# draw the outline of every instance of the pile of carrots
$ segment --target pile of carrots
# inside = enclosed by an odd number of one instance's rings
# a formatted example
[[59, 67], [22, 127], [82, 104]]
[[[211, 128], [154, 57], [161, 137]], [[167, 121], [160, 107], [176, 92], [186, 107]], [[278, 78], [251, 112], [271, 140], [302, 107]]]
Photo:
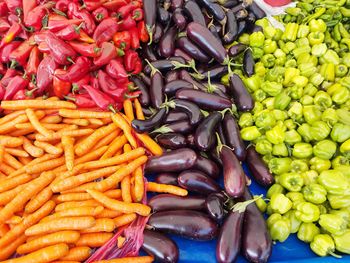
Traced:
[[[99, 112], [84, 110], [77, 110], [75, 104], [53, 97], [48, 99], [39, 98], [34, 100], [2, 101], [1, 105], [4, 115], [0, 121], [0, 261], [8, 263], [37, 262], [81, 262], [89, 258], [94, 248], [100, 247], [111, 239], [116, 229], [132, 222], [139, 216], [148, 216], [151, 211], [150, 207], [142, 203], [146, 191], [177, 193], [187, 195], [186, 190], [174, 186], [151, 183], [145, 186], [143, 174], [143, 166], [148, 159], [147, 155], [162, 155], [162, 150], [148, 135], [135, 133], [129, 124], [134, 118], [143, 119], [142, 109], [137, 99], [124, 101], [124, 113]], [[148, 256], [95, 262], [151, 262], [153, 258]], [[122, 237], [118, 242], [118, 247], [122, 247], [123, 243]], [[14, 253], [19, 256], [13, 257]]]

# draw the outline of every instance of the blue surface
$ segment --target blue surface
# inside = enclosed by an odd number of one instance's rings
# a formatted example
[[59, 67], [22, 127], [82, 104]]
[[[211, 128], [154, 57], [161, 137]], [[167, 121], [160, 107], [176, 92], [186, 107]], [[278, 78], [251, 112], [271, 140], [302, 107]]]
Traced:
[[[339, 263], [350, 262], [350, 255], [343, 255], [342, 259], [338, 259], [330, 256], [326, 257], [320, 257], [314, 254], [309, 247], [309, 245], [299, 240], [295, 234], [291, 234], [287, 240], [282, 243], [278, 242], [274, 244], [271, 257], [269, 262], [280, 263], [285, 263], [289, 262], [298, 263], [332, 263], [336, 262]], [[215, 252], [216, 244], [216, 240], [205, 242], [201, 242], [184, 239], [174, 235], [170, 235], [172, 239], [176, 242], [180, 250], [180, 263], [216, 263]], [[254, 181], [249, 187], [252, 193], [257, 195], [266, 193], [266, 189], [258, 185]], [[241, 255], [238, 259], [237, 263], [247, 262]], [[251, 173], [243, 166], [248, 175]]]

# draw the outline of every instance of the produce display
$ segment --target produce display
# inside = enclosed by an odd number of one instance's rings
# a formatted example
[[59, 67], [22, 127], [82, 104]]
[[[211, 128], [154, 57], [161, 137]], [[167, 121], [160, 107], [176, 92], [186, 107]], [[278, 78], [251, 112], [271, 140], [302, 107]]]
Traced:
[[[281, 12], [271, 8], [287, 4], [291, 1], [266, 1], [270, 6], [259, 1], [237, 0], [218, 1], [204, 0], [59, 0], [55, 2], [42, 0], [5, 0], [0, 2], [0, 261], [8, 263], [41, 262], [122, 262], [182, 262], [181, 252], [173, 236], [178, 236], [198, 243], [213, 240], [215, 255], [207, 262], [235, 262], [242, 259], [251, 262], [269, 262], [274, 245], [284, 242], [293, 234], [317, 256], [349, 259], [350, 247], [350, 0], [303, 0], [292, 3]], [[267, 190], [259, 196], [249, 188], [253, 181]]]

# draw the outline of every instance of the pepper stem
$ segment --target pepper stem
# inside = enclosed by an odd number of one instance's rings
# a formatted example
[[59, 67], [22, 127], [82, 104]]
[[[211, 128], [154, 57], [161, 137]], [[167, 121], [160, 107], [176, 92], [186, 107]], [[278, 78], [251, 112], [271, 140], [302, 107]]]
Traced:
[[238, 211], [240, 213], [246, 212], [245, 211], [248, 205], [255, 202], [259, 199], [263, 197], [262, 193], [261, 195], [257, 196], [254, 198], [253, 199], [242, 202], [239, 202], [235, 204], [232, 208], [233, 213], [234, 212]]
[[160, 72], [160, 71], [151, 64], [148, 59], [145, 59], [146, 63], [150, 66], [151, 70], [151, 76], [152, 76], [157, 72], [161, 73]]
[[35, 88], [33, 89], [29, 91], [27, 91], [29, 90], [25, 91], [25, 95], [28, 97], [32, 97], [34, 92], [39, 89], [37, 88]]
[[76, 100], [76, 98], [67, 96], [64, 96], [65, 99], [68, 100], [75, 102]]
[[335, 253], [333, 251], [329, 251], [328, 254], [336, 258], [342, 258], [342, 256]]
[[72, 58], [68, 56], [66, 59], [67, 59], [67, 61], [73, 64], [75, 64], [75, 63], [72, 59]]
[[152, 133], [162, 133], [160, 134], [175, 132], [170, 128], [167, 126], [169, 125], [164, 125], [156, 129], [151, 132], [150, 131], [150, 135]]
[[63, 12], [55, 8], [52, 8], [52, 12], [53, 10], [54, 12], [55, 13], [62, 16], [67, 17], [67, 15]]

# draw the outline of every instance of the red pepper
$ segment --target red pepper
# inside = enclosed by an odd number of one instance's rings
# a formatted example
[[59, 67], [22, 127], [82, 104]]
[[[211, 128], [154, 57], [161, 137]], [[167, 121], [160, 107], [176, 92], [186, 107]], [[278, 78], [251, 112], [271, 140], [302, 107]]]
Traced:
[[5, 2], [0, 2], [0, 16], [5, 16], [7, 15], [9, 11], [7, 6]]
[[14, 14], [8, 14], [7, 17], [8, 22], [12, 25], [15, 23], [17, 23], [21, 24], [20, 17]]
[[56, 9], [62, 12], [66, 13], [68, 10], [68, 8], [69, 0], [61, 0], [57, 1], [55, 5], [55, 9]]
[[78, 80], [85, 76], [90, 71], [91, 61], [86, 57], [81, 56], [76, 59], [75, 64], [74, 64], [69, 68], [67, 72], [55, 74], [58, 79], [65, 81], [73, 82]]
[[108, 74], [110, 76], [116, 80], [117, 82], [122, 83], [128, 82], [128, 75], [122, 63], [115, 59], [114, 59], [110, 61], [110, 62], [106, 67], [106, 71]]
[[100, 55], [100, 51], [101, 49], [95, 44], [91, 44], [80, 42], [74, 41], [69, 42], [69, 43], [76, 52], [83, 56], [90, 57], [97, 57]]
[[19, 41], [14, 41], [3, 47], [0, 51], [0, 62], [5, 63], [9, 62], [10, 60], [10, 56], [11, 52], [21, 45], [21, 42]]
[[83, 19], [84, 23], [83, 28], [87, 33], [87, 34], [92, 35], [95, 30], [96, 26], [93, 18], [90, 13], [86, 10], [80, 10], [78, 4], [70, 2], [68, 5], [68, 15], [70, 18]]
[[29, 39], [21, 43], [21, 45], [11, 52], [9, 58], [12, 60], [16, 61], [19, 65], [23, 66], [25, 65], [30, 54], [32, 49], [33, 49], [35, 43], [34, 42], [34, 38], [32, 35]]
[[91, 80], [91, 76], [88, 74], [86, 75], [77, 81], [74, 82], [73, 85], [74, 86], [78, 88], [79, 89], [80, 89], [82, 85], [87, 85], [89, 84]]
[[45, 53], [48, 54], [50, 53], [50, 49], [47, 44], [46, 42], [41, 42], [38, 46], [38, 48], [41, 53]]
[[56, 35], [57, 36], [63, 40], [68, 41], [74, 40], [79, 38], [80, 36], [80, 28], [81, 28], [83, 24], [82, 22], [79, 26], [73, 25], [69, 25], [65, 28], [57, 32]]
[[139, 39], [142, 41], [140, 42], [147, 43], [149, 40], [149, 35], [144, 21], [140, 21], [137, 26], [138, 27]]
[[107, 74], [103, 71], [99, 69], [98, 76], [98, 80], [99, 86], [102, 90], [105, 93], [112, 97], [115, 101], [116, 102], [123, 102], [125, 98], [124, 96], [127, 91], [127, 86], [124, 84], [119, 84]]
[[3, 100], [3, 98], [5, 94], [5, 89], [1, 84], [0, 87], [0, 100]]
[[53, 2], [48, 2], [46, 3], [38, 6], [33, 9], [28, 13], [27, 17], [24, 21], [24, 23], [27, 27], [31, 28], [35, 31], [39, 31], [41, 29], [42, 25], [42, 21], [44, 17], [47, 13], [50, 8], [54, 7], [55, 3]]
[[17, 22], [13, 23], [5, 35], [2, 39], [0, 44], [0, 48], [7, 44], [8, 44], [13, 41], [14, 38], [19, 35], [19, 34], [22, 30], [22, 28]]
[[132, 14], [132, 18], [136, 21], [140, 21], [144, 19], [144, 12], [142, 8], [138, 8], [134, 10], [133, 10]]
[[48, 32], [47, 35], [46, 42], [50, 50], [50, 53], [57, 63], [61, 64], [62, 65], [66, 65], [70, 63], [76, 56], [77, 55], [73, 48], [68, 44], [62, 40], [57, 37], [56, 35], [51, 32]]
[[128, 15], [124, 20], [123, 19], [120, 25], [120, 30], [131, 30], [129, 29], [133, 28], [137, 26], [136, 24], [136, 21], [130, 16], [132, 15]]
[[140, 46], [140, 41], [138, 32], [138, 28], [136, 27], [134, 27], [129, 30], [131, 37], [131, 47], [134, 49], [138, 49]]
[[78, 40], [83, 41], [81, 42], [91, 43], [95, 43], [95, 40], [87, 35], [87, 33], [86, 33], [82, 30], [80, 30], [80, 36]]
[[6, 3], [8, 10], [12, 13], [17, 15], [21, 14], [22, 10], [22, 0], [4, 0], [5, 4]]
[[28, 61], [26, 66], [25, 71], [28, 76], [35, 75], [36, 75], [37, 71], [38, 71], [38, 67], [40, 63], [40, 54], [39, 50], [37, 46], [34, 46], [30, 53]]
[[104, 110], [107, 110], [113, 108], [113, 106], [115, 103], [115, 101], [110, 97], [103, 92], [97, 89], [96, 89], [89, 85], [83, 85], [82, 88], [85, 89], [97, 106]]
[[129, 31], [121, 31], [123, 32], [118, 32], [113, 36], [113, 40], [116, 47], [121, 49], [126, 50], [130, 49], [131, 41], [131, 35]]
[[111, 1], [110, 1], [103, 3], [103, 6], [107, 8], [108, 10], [112, 11], [116, 11], [121, 7], [128, 4], [127, 0], [113, 0]]
[[99, 57], [95, 58], [94, 59], [94, 65], [98, 67], [100, 67], [107, 64], [113, 59], [117, 56], [116, 49], [114, 45], [112, 43], [108, 42], [104, 42], [101, 47], [101, 54]]
[[5, 94], [3, 99], [6, 100], [11, 100], [16, 93], [20, 90], [23, 90], [28, 86], [29, 82], [24, 76], [16, 76], [12, 78], [8, 85], [7, 85]]
[[84, 0], [84, 2], [83, 7], [87, 8], [85, 9], [91, 12], [92, 11], [93, 11], [102, 6], [102, 2], [97, 0]]
[[10, 25], [5, 19], [1, 18], [0, 19], [0, 32], [2, 32], [7, 31], [10, 27]]
[[67, 95], [69, 96], [65, 96], [65, 99], [74, 101], [78, 108], [92, 108], [97, 106], [95, 102], [94, 102], [89, 94], [73, 94], [71, 93]]
[[13, 68], [12, 69], [12, 64], [11, 67], [7, 69], [6, 73], [5, 73], [0, 82], [1, 82], [1, 86], [6, 87], [7, 87], [7, 86], [13, 77], [14, 77], [20, 74], [18, 71]]
[[6, 72], [6, 69], [2, 63], [0, 63], [0, 73], [2, 77]]
[[117, 16], [124, 19], [125, 18], [132, 13], [132, 11], [136, 9], [137, 8], [141, 7], [141, 5], [140, 3], [136, 1], [133, 1], [129, 3], [120, 7], [117, 11]]
[[28, 15], [30, 11], [34, 9], [36, 6], [37, 8], [37, 1], [35, 0], [24, 0], [22, 1], [23, 7], [23, 19], [26, 20]]
[[49, 16], [48, 24], [47, 29], [53, 32], [56, 32], [61, 30], [65, 28], [70, 25], [78, 25], [84, 22], [82, 19], [69, 19], [69, 20], [62, 16], [62, 19], [60, 20], [56, 20], [57, 17], [54, 18], [56, 19], [51, 19], [53, 18]]
[[135, 75], [139, 74], [142, 70], [142, 63], [140, 58], [138, 58], [134, 65], [134, 70], [133, 68], [132, 74], [136, 74]]
[[58, 78], [58, 75], [64, 75], [68, 73], [65, 70], [61, 69], [57, 69], [54, 71], [53, 84], [53, 91], [55, 95], [61, 99], [63, 99], [71, 90], [72, 85], [71, 82], [62, 80], [63, 79]]
[[48, 88], [52, 83], [53, 78], [55, 70], [58, 68], [58, 64], [56, 63], [54, 58], [52, 56], [48, 55], [41, 61], [38, 68], [37, 77], [37, 86], [38, 90], [36, 92], [37, 94], [42, 95]]
[[97, 27], [93, 35], [93, 38], [96, 42], [98, 46], [102, 43], [111, 40], [116, 32], [117, 32], [119, 27], [117, 22], [115, 18], [106, 18], [108, 19], [104, 19]]
[[100, 7], [96, 9], [92, 12], [92, 14], [96, 22], [99, 22], [109, 17], [108, 10], [104, 7]]
[[42, 32], [38, 32], [34, 33], [34, 40], [36, 44], [39, 44], [46, 41], [47, 33], [49, 31], [40, 31]]
[[133, 50], [128, 50], [125, 52], [124, 63], [125, 69], [129, 72], [133, 71], [134, 70], [136, 61], [139, 59], [138, 56], [138, 54]]

